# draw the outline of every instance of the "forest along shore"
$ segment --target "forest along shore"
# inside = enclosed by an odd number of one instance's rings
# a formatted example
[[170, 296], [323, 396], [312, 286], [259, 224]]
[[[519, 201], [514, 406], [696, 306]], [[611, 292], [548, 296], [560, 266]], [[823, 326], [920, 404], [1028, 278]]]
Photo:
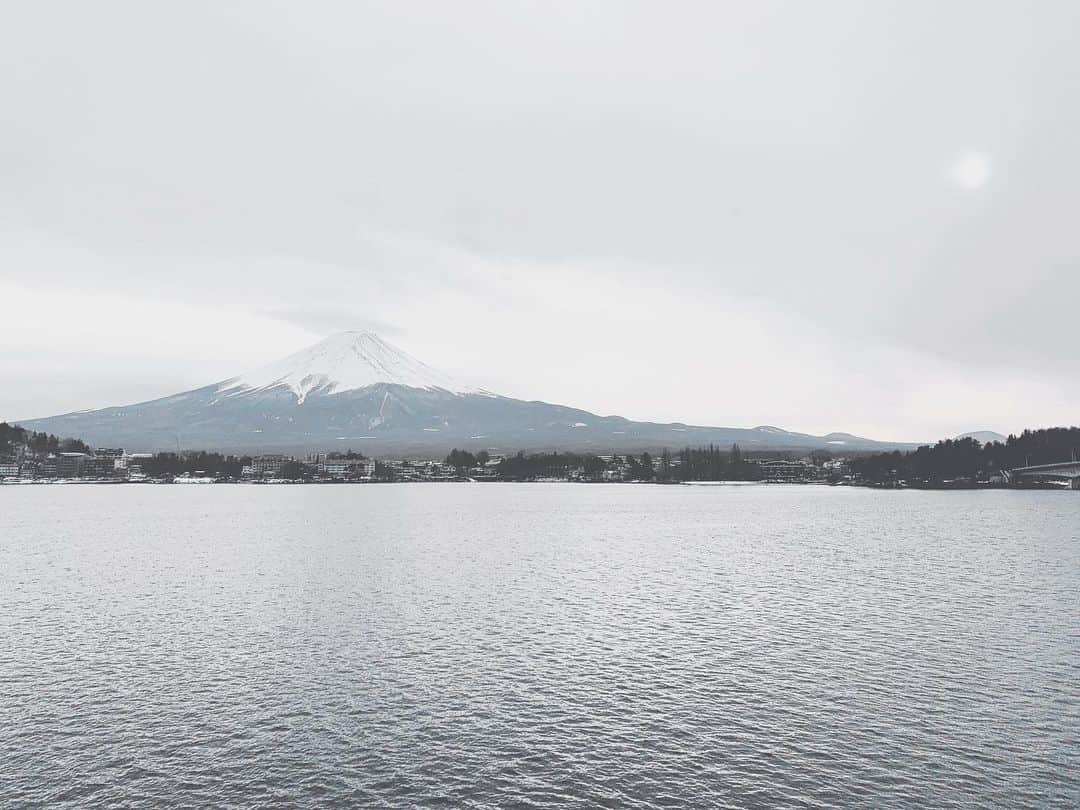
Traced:
[[303, 459], [284, 454], [230, 455], [209, 451], [130, 453], [120, 448], [92, 448], [80, 439], [58, 437], [0, 423], [0, 483], [358, 483], [432, 481], [535, 481], [653, 483], [743, 482], [825, 484], [890, 488], [957, 489], [1007, 487], [1076, 488], [1075, 479], [1050, 476], [1010, 476], [1014, 469], [1080, 458], [1080, 428], [1056, 428], [1025, 432], [1001, 442], [980, 443], [972, 437], [943, 441], [907, 453], [847, 454], [823, 450], [806, 453], [760, 452], [744, 453], [737, 444], [725, 449], [711, 446], [659, 452], [597, 454], [564, 452], [502, 454], [454, 449], [442, 459], [376, 459], [351, 451], [307, 455]]

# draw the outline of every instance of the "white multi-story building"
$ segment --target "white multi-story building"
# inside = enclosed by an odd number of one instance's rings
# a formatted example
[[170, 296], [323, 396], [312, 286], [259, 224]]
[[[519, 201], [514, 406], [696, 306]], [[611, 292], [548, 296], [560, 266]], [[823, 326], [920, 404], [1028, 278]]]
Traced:
[[328, 460], [318, 463], [317, 468], [320, 474], [335, 478], [343, 478], [349, 475], [352, 469], [352, 463], [346, 460]]

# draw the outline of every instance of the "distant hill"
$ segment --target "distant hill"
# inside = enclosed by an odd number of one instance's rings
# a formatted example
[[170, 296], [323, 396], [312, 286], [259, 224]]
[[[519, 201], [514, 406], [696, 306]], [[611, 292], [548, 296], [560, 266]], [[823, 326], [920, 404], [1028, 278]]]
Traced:
[[977, 431], [961, 434], [954, 438], [961, 439], [969, 438], [974, 439], [982, 444], [993, 443], [995, 442], [1004, 444], [1007, 440], [1007, 437], [997, 432], [986, 430], [981, 431]]
[[355, 449], [369, 454], [413, 456], [443, 454], [452, 447], [503, 452], [520, 450], [639, 451], [713, 444], [727, 447], [737, 442], [745, 451], [827, 449], [837, 451], [888, 450], [915, 446], [875, 441], [844, 433], [815, 436], [772, 427], [734, 428], [634, 421], [617, 416], [603, 416], [567, 406], [504, 397], [453, 379], [368, 332], [339, 333], [268, 366], [211, 385], [149, 402], [19, 421], [27, 429], [79, 436], [95, 446], [123, 447], [135, 451], [210, 449], [232, 452], [299, 452]]

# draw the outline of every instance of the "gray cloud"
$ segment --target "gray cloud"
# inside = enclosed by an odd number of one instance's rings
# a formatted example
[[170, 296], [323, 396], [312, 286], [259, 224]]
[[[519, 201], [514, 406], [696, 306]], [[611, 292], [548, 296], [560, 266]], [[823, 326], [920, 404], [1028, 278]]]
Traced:
[[314, 334], [331, 334], [337, 332], [356, 330], [366, 330], [373, 331], [386, 338], [400, 337], [403, 333], [402, 329], [393, 324], [367, 318], [361, 308], [353, 309], [344, 308], [332, 309], [319, 309], [297, 308], [261, 313], [272, 319], [295, 325]]
[[[809, 429], [858, 428], [920, 438], [974, 423], [1008, 429], [1065, 418], [1080, 367], [1072, 326], [1080, 288], [1080, 251], [1071, 219], [1080, 202], [1078, 60], [1072, 39], [1080, 13], [1072, 3], [825, 3], [665, 4], [361, 3], [187, 3], [175, 6], [112, 3], [21, 4], [0, 34], [0, 92], [6, 120], [0, 131], [0, 281], [26, 289], [111, 294], [269, 318], [311, 333], [370, 326], [518, 392], [645, 415], [781, 424]], [[1046, 393], [1041, 402], [1002, 405], [998, 392], [1020, 378]], [[971, 155], [984, 156], [988, 177], [968, 183], [955, 167]], [[625, 359], [628, 329], [652, 330], [637, 363]], [[679, 316], [711, 304], [727, 318], [707, 328]], [[102, 355], [99, 376], [124, 389], [122, 365]], [[755, 379], [736, 397], [727, 384], [704, 382], [713, 375]], [[779, 407], [792, 385], [818, 398]], [[914, 403], [938, 400], [939, 414]], [[821, 347], [804, 357], [794, 345]]]

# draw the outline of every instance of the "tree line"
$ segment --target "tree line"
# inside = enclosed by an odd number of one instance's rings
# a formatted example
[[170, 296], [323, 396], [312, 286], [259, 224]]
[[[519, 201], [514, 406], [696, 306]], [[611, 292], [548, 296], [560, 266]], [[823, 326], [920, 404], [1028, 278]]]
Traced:
[[447, 466], [452, 467], [460, 474], [464, 474], [466, 471], [478, 468], [483, 467], [490, 461], [490, 454], [483, 449], [476, 454], [454, 448], [451, 452], [445, 459], [444, 462]]
[[72, 452], [82, 452], [87, 453], [91, 451], [90, 447], [78, 439], [62, 438], [42, 432], [29, 431], [22, 427], [4, 422], [0, 422], [0, 456], [13, 456], [19, 447], [25, 447], [34, 453], [44, 455], [49, 453]]
[[694, 448], [686, 447], [679, 454], [679, 464], [673, 469], [673, 479], [681, 481], [752, 481], [761, 479], [760, 467], [753, 462], [745, 458], [738, 445], [733, 445], [730, 450], [725, 452], [710, 443], [709, 447]]
[[872, 483], [893, 483], [901, 480], [929, 485], [941, 485], [951, 481], [980, 480], [1019, 467], [1066, 462], [1080, 458], [1080, 427], [1027, 430], [1018, 435], [1010, 435], [1005, 442], [993, 442], [982, 444], [973, 438], [950, 439], [919, 447], [915, 451], [872, 454], [852, 461], [851, 468], [859, 479]]
[[157, 453], [148, 458], [140, 459], [140, 468], [145, 475], [152, 477], [195, 475], [211, 477], [228, 477], [237, 478], [241, 477], [243, 466], [251, 464], [251, 457], [227, 455], [215, 452], [195, 451], [188, 451], [183, 453], [165, 452]]
[[666, 448], [656, 457], [649, 453], [614, 455], [607, 459], [597, 455], [568, 452], [535, 453], [527, 455], [523, 452], [504, 458], [496, 467], [498, 478], [505, 480], [524, 481], [545, 478], [568, 478], [572, 473], [588, 479], [605, 479], [605, 473], [611, 473], [611, 478], [622, 480], [667, 482], [736, 480], [743, 481], [760, 480], [761, 474], [758, 465], [745, 457], [737, 444], [725, 451], [713, 445], [695, 448], [687, 446], [674, 455]]

